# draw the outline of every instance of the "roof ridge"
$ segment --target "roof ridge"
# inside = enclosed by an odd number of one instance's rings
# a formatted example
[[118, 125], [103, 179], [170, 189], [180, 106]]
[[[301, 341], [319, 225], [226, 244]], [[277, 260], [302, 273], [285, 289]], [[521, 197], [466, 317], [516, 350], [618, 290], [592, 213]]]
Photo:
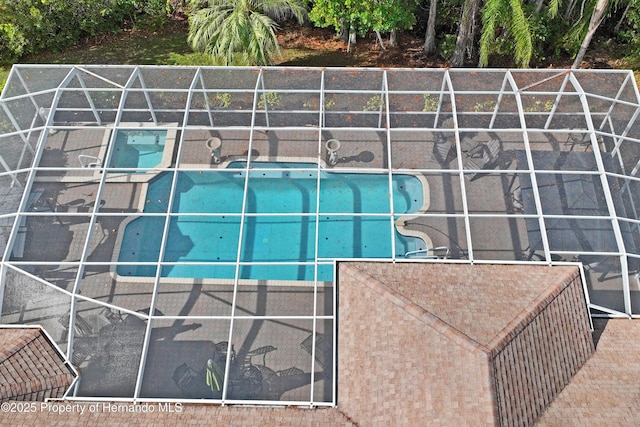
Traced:
[[16, 333], [8, 342], [7, 340], [1, 348], [0, 346], [0, 364], [2, 364], [6, 361], [14, 356], [23, 348], [35, 340], [37, 340], [41, 332], [40, 328], [26, 327], [24, 328], [3, 328], [1, 329], [16, 331], [23, 331], [23, 334], [19, 335]]
[[454, 326], [444, 320], [432, 312], [414, 302], [401, 293], [382, 282], [369, 274], [361, 270], [351, 263], [346, 263], [341, 265], [341, 273], [345, 273], [355, 278], [361, 278], [360, 283], [364, 285], [404, 310], [406, 312], [429, 327], [457, 344], [469, 352], [474, 353], [480, 351], [484, 353], [489, 353], [489, 349]]
[[558, 279], [548, 286], [543, 289], [530, 303], [523, 307], [517, 315], [501, 328], [487, 344], [488, 349], [492, 355], [498, 350], [502, 348], [517, 335], [554, 300], [567, 289], [575, 278], [580, 276], [577, 267], [574, 269], [569, 269], [562, 275], [558, 275]]

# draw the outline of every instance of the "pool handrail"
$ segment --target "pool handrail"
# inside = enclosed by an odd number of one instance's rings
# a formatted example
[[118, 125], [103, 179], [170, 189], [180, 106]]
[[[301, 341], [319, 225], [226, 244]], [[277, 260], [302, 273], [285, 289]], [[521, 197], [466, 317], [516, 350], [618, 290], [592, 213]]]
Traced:
[[[77, 156], [82, 168], [91, 168], [100, 167], [102, 164], [102, 160], [98, 157], [90, 155], [87, 155], [81, 154]], [[86, 163], [85, 162], [85, 161], [91, 161]]]
[[[405, 258], [409, 258], [415, 256], [424, 254], [425, 255], [418, 258], [431, 259], [447, 259], [450, 251], [448, 246], [444, 246], [422, 249], [411, 251], [405, 253]], [[444, 257], [441, 257], [434, 252], [437, 251], [445, 251]], [[430, 250], [434, 254], [429, 255]]]

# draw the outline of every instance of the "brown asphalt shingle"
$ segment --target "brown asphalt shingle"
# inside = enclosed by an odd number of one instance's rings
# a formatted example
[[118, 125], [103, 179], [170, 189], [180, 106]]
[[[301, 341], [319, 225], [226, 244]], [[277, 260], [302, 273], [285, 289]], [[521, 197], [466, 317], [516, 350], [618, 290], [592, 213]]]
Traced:
[[421, 425], [426, 419], [431, 426], [476, 425], [527, 426], [533, 423], [593, 352], [587, 312], [579, 271], [575, 266], [551, 267], [547, 266], [350, 262], [339, 263], [338, 348], [338, 403], [341, 410], [362, 425]]
[[[600, 426], [604, 425], [635, 426], [640, 424], [640, 320], [595, 320], [596, 336], [600, 334], [595, 353], [583, 366], [537, 422], [538, 426]], [[185, 405], [182, 413], [151, 413], [103, 412], [82, 415], [56, 414], [38, 410], [33, 413], [6, 412], [0, 415], [0, 426], [85, 426], [89, 423], [108, 426], [176, 426], [180, 425], [279, 426], [363, 426], [380, 424], [364, 422], [368, 414], [358, 413], [353, 414], [345, 413], [345, 376], [349, 378], [344, 366], [340, 366], [339, 380], [338, 409], [256, 408], [224, 407], [204, 405]], [[379, 389], [364, 389], [370, 397], [379, 399], [381, 408], [390, 412], [396, 410], [386, 398], [402, 392], [421, 380], [420, 367], [424, 366], [425, 354], [410, 350], [415, 342], [401, 343], [389, 342], [387, 354], [395, 364], [419, 379], [406, 381], [386, 375], [391, 373], [379, 369], [380, 359], [371, 355], [368, 359], [371, 366], [360, 366], [351, 379], [354, 387], [367, 388], [367, 372], [373, 372], [370, 381], [390, 385]], [[471, 324], [467, 313], [460, 313], [459, 327], [471, 326], [476, 337], [489, 336], [507, 323], [491, 323], [489, 328]], [[403, 321], [389, 325], [383, 317], [376, 320], [380, 326], [402, 331], [414, 324], [416, 318], [407, 311]], [[441, 307], [451, 296], [446, 289], [434, 294], [433, 302], [422, 300], [421, 305], [432, 303], [432, 308]], [[415, 417], [414, 423], [404, 425], [431, 425], [444, 422], [443, 418], [433, 417]], [[467, 376], [466, 364], [458, 364], [458, 377], [472, 383], [474, 378]], [[479, 425], [479, 413], [464, 418], [460, 425]], [[363, 305], [369, 312], [375, 304], [371, 293], [362, 296]], [[423, 411], [430, 403], [424, 400], [414, 399], [415, 411]], [[354, 333], [363, 334], [369, 326], [362, 323]], [[445, 307], [443, 316], [455, 317], [455, 311]], [[504, 297], [511, 304], [518, 300], [507, 293]], [[450, 350], [441, 347], [443, 357], [451, 356]], [[436, 272], [432, 280], [437, 281], [443, 277]], [[506, 302], [497, 300], [492, 302], [501, 307]], [[426, 372], [438, 379], [437, 372]], [[388, 302], [397, 308], [399, 301]], [[451, 390], [443, 390], [442, 399]], [[523, 352], [532, 353], [529, 349], [523, 348]], [[491, 310], [493, 314], [499, 315], [495, 310]], [[463, 351], [471, 355], [473, 351]], [[485, 342], [493, 341], [485, 338]]]
[[47, 398], [58, 398], [62, 397], [73, 381], [74, 375], [45, 335], [39, 328], [0, 328], [0, 343], [2, 343], [0, 350], [0, 401], [32, 401], [37, 400], [41, 401]]
[[591, 426], [623, 426], [634, 427], [640, 425], [640, 320], [614, 319], [594, 319], [595, 336], [600, 335], [594, 354], [574, 377], [570, 383], [547, 409], [536, 425], [545, 427], [566, 426], [586, 427]]

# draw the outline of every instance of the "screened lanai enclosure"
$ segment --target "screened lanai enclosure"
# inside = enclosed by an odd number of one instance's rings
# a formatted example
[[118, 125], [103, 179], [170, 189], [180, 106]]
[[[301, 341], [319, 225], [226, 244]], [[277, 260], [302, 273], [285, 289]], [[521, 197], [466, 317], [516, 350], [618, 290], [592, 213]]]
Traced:
[[173, 400], [331, 407], [336, 404], [336, 260], [358, 259], [399, 262], [535, 263], [542, 264], [580, 263], [593, 316], [640, 317], [640, 120], [640, 98], [632, 72], [607, 70], [475, 70], [15, 65], [0, 98], [0, 278], [1, 324], [41, 324], [81, 374], [68, 394], [69, 399]]

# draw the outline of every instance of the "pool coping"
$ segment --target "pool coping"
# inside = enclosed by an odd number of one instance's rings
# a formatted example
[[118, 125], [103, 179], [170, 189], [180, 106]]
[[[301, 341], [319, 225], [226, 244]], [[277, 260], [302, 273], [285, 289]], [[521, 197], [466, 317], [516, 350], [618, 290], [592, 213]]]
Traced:
[[[171, 167], [173, 156], [177, 142], [177, 129], [178, 123], [166, 123], [167, 129], [159, 129], [166, 131], [166, 135], [162, 158], [159, 164], [141, 173], [136, 173], [132, 171], [124, 172], [108, 172], [108, 176], [109, 182], [134, 182], [147, 183], [157, 175], [157, 169], [165, 169]], [[126, 130], [140, 128], [158, 128], [164, 126], [159, 126], [153, 123], [133, 122], [122, 122], [116, 127], [106, 129], [104, 135], [98, 158], [103, 162], [103, 166], [113, 131]], [[100, 177], [103, 172], [102, 168], [97, 168], [94, 172], [94, 177]]]
[[[416, 213], [423, 213], [427, 211], [430, 205], [430, 187], [426, 177], [422, 174], [402, 172], [402, 175], [410, 175], [415, 177], [421, 182], [423, 190], [423, 205], [414, 213], [400, 216], [393, 222], [398, 233], [404, 236], [418, 238], [423, 240], [427, 248], [433, 247], [432, 241], [428, 234], [422, 231], [409, 229], [405, 226], [406, 222], [419, 217]], [[141, 215], [130, 216], [123, 220], [118, 228], [110, 268], [110, 273], [114, 280], [136, 283], [155, 283], [157, 276], [124, 276], [117, 273], [118, 260], [122, 246], [124, 232], [127, 226], [133, 221], [143, 216]], [[316, 281], [290, 280], [238, 279], [237, 284], [242, 285], [253, 285], [264, 284], [274, 286], [301, 286], [305, 287], [320, 286], [333, 286], [333, 281]], [[274, 159], [263, 156], [257, 156], [250, 161], [257, 162], [311, 163], [319, 165], [325, 171], [340, 172], [320, 159], [305, 157], [290, 157], [278, 156]], [[232, 278], [223, 279], [213, 278], [169, 278], [160, 276], [159, 283], [169, 281], [173, 284], [180, 284], [191, 285], [195, 284], [220, 285], [235, 285], [236, 279]], [[138, 205], [138, 209], [143, 213], [146, 202], [146, 197], [150, 179], [145, 181], [137, 181], [143, 184]], [[230, 163], [243, 160], [241, 158], [233, 158], [216, 165], [216, 169], [227, 169]], [[378, 174], [378, 172], [359, 171], [358, 173]], [[325, 261], [318, 264], [326, 265]], [[119, 181], [115, 182], [132, 182], [130, 181]], [[335, 270], [335, 260], [333, 260]]]

